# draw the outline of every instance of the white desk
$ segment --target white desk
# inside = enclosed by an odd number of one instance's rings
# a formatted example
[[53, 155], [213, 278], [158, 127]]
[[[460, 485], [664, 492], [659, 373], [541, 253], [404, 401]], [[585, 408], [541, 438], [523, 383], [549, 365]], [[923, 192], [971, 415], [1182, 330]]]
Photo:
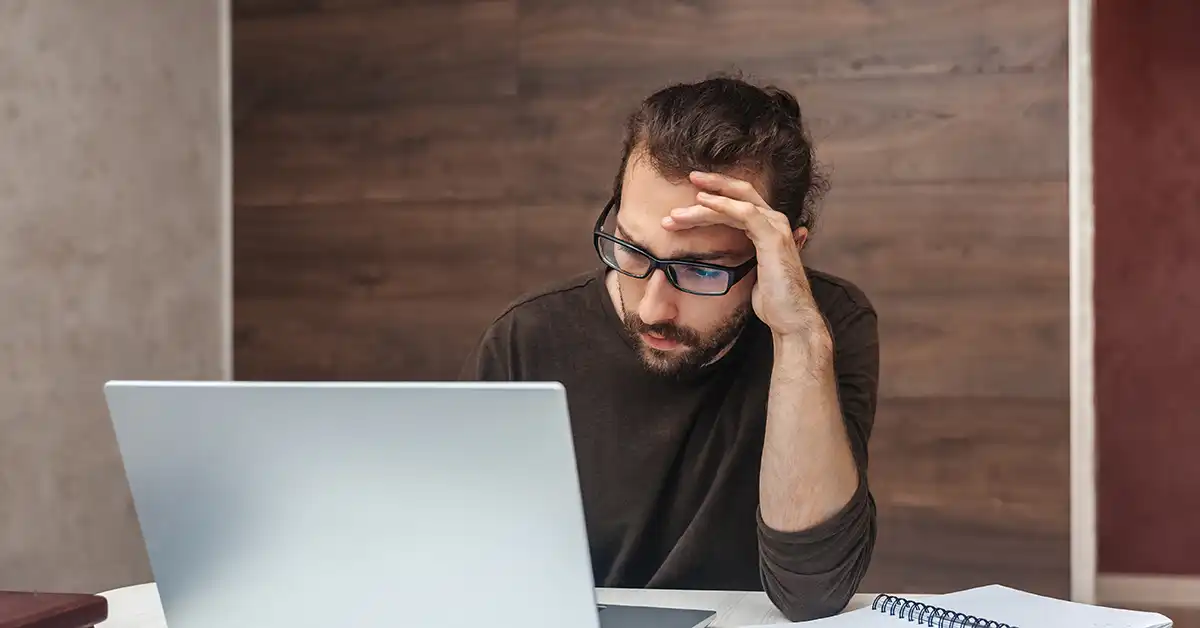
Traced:
[[[685, 608], [712, 609], [718, 613], [712, 624], [712, 628], [725, 628], [787, 622], [763, 593], [621, 589], [598, 589], [599, 603]], [[151, 583], [124, 588], [102, 593], [109, 601], [109, 619], [97, 628], [166, 628], [156, 586]], [[869, 604], [874, 596], [860, 593], [854, 597], [847, 610], [853, 610]]]

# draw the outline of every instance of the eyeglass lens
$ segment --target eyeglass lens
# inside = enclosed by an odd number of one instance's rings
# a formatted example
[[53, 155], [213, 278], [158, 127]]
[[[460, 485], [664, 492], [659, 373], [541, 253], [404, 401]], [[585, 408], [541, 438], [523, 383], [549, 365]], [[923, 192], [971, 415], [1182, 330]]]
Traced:
[[[729, 287], [729, 271], [698, 266], [684, 262], [673, 262], [666, 265], [665, 270], [677, 286], [685, 291], [701, 294], [721, 294]], [[652, 261], [640, 252], [606, 238], [599, 238], [600, 253], [606, 264], [619, 271], [634, 277], [643, 278], [648, 275], [652, 266]]]

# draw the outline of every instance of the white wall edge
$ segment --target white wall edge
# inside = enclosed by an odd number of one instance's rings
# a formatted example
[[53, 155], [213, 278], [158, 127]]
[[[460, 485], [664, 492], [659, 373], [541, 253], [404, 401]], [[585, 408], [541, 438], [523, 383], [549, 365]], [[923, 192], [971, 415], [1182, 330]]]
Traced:
[[1097, 576], [1097, 597], [1099, 603], [1112, 606], [1152, 606], [1200, 608], [1200, 576], [1145, 575], [1135, 574], [1105, 574]]
[[232, 128], [233, 124], [232, 93], [231, 25], [232, 19], [231, 0], [216, 0], [219, 4], [219, 45], [220, 151], [220, 226], [219, 238], [220, 246], [221, 360], [221, 379], [233, 380], [233, 254], [232, 232], [233, 212], [232, 187]]
[[1071, 411], [1070, 435], [1071, 509], [1070, 535], [1071, 597], [1076, 601], [1094, 603], [1096, 595], [1097, 551], [1094, 368], [1093, 252], [1094, 213], [1092, 183], [1092, 81], [1091, 58], [1093, 5], [1091, 0], [1069, 0], [1069, 209], [1070, 249]]

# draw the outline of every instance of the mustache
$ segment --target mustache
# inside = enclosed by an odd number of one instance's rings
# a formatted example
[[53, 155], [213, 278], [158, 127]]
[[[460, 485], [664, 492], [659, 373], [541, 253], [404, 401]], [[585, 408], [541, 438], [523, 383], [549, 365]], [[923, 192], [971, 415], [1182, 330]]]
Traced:
[[668, 340], [691, 346], [696, 346], [700, 344], [701, 337], [696, 331], [669, 323], [646, 324], [635, 315], [627, 317], [627, 324], [633, 333], [651, 333]]

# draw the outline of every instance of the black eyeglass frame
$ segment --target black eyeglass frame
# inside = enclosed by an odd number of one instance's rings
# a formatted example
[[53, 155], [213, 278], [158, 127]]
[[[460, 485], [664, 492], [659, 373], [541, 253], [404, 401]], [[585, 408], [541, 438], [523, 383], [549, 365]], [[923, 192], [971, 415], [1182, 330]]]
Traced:
[[[756, 257], [752, 257], [744, 263], [733, 267], [698, 261], [678, 260], [664, 260], [656, 257], [640, 247], [604, 232], [602, 228], [610, 212], [618, 204], [618, 198], [614, 197], [609, 200], [597, 220], [593, 230], [593, 242], [595, 250], [603, 263], [608, 267], [630, 277], [641, 279], [651, 276], [656, 270], [661, 269], [672, 286], [682, 292], [699, 296], [721, 296], [727, 294], [729, 290], [754, 269], [757, 263]], [[686, 289], [679, 285], [673, 267], [676, 265], [696, 267], [703, 269], [725, 271], [729, 280], [722, 292], [697, 292]], [[639, 275], [618, 267], [607, 259], [600, 249], [600, 239], [604, 239], [627, 248], [646, 257], [650, 263], [646, 271]]]

